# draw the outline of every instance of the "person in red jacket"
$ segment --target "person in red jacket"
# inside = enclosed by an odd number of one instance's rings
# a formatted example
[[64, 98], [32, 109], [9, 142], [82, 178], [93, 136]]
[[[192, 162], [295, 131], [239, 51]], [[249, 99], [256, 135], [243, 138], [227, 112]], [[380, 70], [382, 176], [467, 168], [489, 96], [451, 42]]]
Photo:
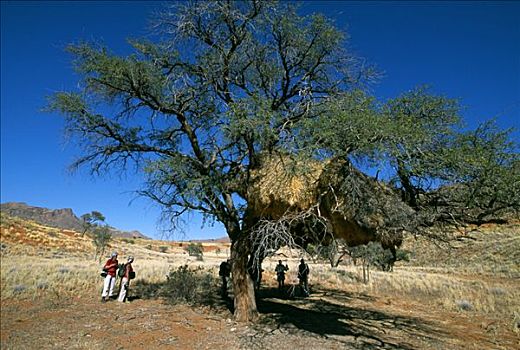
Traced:
[[112, 252], [110, 259], [108, 259], [103, 268], [104, 271], [106, 271], [107, 275], [104, 280], [104, 284], [102, 294], [102, 302], [105, 302], [107, 299], [112, 297], [114, 292], [114, 288], [116, 281], [116, 272], [118, 267], [117, 252]]
[[130, 258], [129, 256], [127, 262], [123, 267], [125, 272], [121, 282], [121, 287], [118, 300], [120, 302], [125, 302], [128, 296], [129, 282], [134, 271], [132, 265], [132, 261], [133, 263], [134, 259], [131, 255]]

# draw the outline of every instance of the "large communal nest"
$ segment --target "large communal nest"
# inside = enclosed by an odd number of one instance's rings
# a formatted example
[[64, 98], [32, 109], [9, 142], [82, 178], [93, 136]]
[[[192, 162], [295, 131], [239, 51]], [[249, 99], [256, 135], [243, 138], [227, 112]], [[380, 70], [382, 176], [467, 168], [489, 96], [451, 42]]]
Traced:
[[[259, 167], [251, 172], [250, 185], [248, 191], [248, 216], [249, 224], [267, 220], [274, 221], [288, 218], [292, 220], [300, 213], [306, 213], [303, 217], [307, 220], [319, 218], [324, 224], [322, 229], [337, 238], [343, 239], [350, 245], [357, 245], [376, 240], [386, 245], [400, 245], [403, 231], [413, 230], [414, 211], [404, 203], [392, 189], [360, 172], [349, 161], [334, 159], [323, 161], [308, 160], [304, 161], [280, 154], [261, 158]], [[305, 228], [305, 223], [295, 221], [293, 228], [300, 231]], [[305, 232], [292, 232], [301, 235]]]

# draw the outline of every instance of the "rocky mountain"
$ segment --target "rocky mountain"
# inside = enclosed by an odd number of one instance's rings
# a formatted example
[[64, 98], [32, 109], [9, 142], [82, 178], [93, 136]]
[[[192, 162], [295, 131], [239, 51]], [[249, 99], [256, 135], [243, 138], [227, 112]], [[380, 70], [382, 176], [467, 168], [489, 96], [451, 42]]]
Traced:
[[[82, 223], [80, 218], [78, 218], [70, 208], [56, 209], [51, 209], [40, 207], [31, 206], [22, 202], [10, 202], [6, 203], [0, 204], [0, 211], [12, 217], [17, 217], [34, 221], [43, 225], [64, 229], [72, 230], [82, 232]], [[124, 231], [113, 228], [111, 230], [113, 236], [125, 238], [143, 238], [147, 239], [149, 238], [137, 230], [129, 231]]]

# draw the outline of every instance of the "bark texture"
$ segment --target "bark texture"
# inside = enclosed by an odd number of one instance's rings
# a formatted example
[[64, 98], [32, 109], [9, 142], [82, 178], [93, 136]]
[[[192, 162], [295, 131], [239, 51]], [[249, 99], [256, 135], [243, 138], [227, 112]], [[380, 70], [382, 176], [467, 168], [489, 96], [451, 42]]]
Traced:
[[247, 269], [248, 263], [248, 247], [247, 242], [243, 239], [239, 239], [234, 241], [231, 248], [232, 272], [232, 277], [234, 296], [234, 316], [237, 321], [242, 322], [253, 322], [257, 320], [258, 314], [255, 297], [255, 293], [253, 281], [249, 274]]

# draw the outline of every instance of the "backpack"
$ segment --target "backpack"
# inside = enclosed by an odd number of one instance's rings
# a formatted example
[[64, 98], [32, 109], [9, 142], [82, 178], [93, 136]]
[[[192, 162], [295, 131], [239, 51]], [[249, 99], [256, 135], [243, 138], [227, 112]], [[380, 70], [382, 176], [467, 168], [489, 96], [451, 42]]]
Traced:
[[126, 264], [119, 264], [118, 267], [117, 276], [121, 278], [123, 278], [124, 277], [126, 268]]

